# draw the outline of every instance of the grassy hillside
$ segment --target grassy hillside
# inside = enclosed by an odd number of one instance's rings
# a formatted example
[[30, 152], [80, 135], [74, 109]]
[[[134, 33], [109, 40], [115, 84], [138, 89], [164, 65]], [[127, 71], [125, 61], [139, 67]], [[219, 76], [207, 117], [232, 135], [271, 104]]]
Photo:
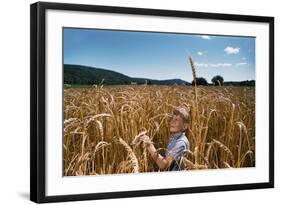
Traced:
[[187, 82], [180, 79], [158, 80], [149, 79], [143, 78], [133, 78], [117, 72], [109, 70], [99, 68], [77, 65], [64, 64], [64, 82], [65, 84], [78, 85], [76, 84], [83, 85], [89, 85], [98, 84], [102, 83], [108, 85], [117, 85], [140, 84], [146, 84], [144, 83], [151, 84], [165, 85], [174, 84], [188, 84]]

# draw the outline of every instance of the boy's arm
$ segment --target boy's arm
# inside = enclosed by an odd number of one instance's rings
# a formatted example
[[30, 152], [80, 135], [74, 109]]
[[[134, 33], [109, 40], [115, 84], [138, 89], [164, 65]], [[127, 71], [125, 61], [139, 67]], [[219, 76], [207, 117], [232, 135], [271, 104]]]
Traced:
[[174, 159], [173, 156], [170, 156], [164, 157], [160, 154], [157, 151], [155, 147], [152, 143], [147, 143], [149, 144], [146, 144], [149, 151], [153, 159], [156, 163], [160, 169], [164, 170], [168, 168], [170, 166]]

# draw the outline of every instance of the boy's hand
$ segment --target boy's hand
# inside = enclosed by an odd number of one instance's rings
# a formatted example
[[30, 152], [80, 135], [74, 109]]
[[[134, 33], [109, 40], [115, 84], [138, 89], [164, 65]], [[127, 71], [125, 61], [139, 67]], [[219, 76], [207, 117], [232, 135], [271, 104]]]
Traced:
[[146, 135], [142, 135], [140, 138], [140, 141], [142, 141], [144, 146], [148, 146], [148, 145], [152, 144], [152, 142], [150, 138]]

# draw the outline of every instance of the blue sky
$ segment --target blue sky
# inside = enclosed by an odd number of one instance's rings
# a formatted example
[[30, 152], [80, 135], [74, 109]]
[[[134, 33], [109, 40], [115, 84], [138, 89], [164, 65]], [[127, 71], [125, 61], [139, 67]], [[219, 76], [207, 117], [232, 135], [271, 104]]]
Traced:
[[156, 79], [166, 79], [179, 78], [191, 82], [192, 80], [192, 74], [188, 58], [191, 54], [196, 67], [197, 76], [206, 78], [209, 83], [214, 75], [221, 75], [227, 81], [255, 80], [255, 37], [249, 37], [217, 36], [212, 35], [180, 34], [164, 33], [142, 32], [118, 31], [108, 30], [64, 28], [64, 63], [92, 66], [116, 71], [132, 77], [138, 77]]

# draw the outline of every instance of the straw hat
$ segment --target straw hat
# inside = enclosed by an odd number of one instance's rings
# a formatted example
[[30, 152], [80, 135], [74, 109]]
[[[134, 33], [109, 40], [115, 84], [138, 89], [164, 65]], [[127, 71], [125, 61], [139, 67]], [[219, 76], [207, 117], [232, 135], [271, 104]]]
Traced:
[[178, 107], [174, 109], [173, 114], [178, 115], [180, 115], [184, 121], [184, 122], [188, 122], [189, 118], [189, 112], [183, 107]]

